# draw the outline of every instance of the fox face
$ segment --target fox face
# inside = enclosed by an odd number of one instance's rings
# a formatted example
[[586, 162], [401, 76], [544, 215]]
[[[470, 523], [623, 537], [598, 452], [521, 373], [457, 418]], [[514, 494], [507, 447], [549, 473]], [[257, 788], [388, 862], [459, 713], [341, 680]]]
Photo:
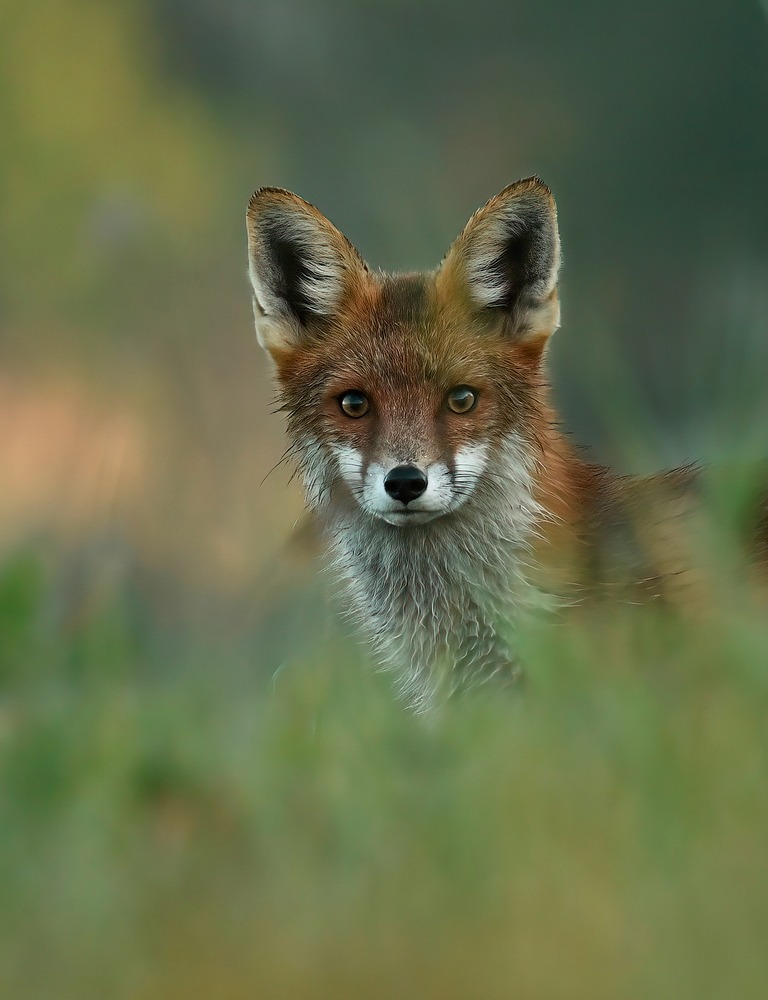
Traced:
[[[675, 591], [689, 562], [682, 520], [690, 511], [695, 477], [689, 468], [644, 479], [613, 476], [607, 469], [583, 461], [560, 431], [548, 403], [543, 361], [546, 342], [559, 323], [557, 289], [559, 246], [555, 206], [549, 189], [535, 177], [508, 186], [474, 215], [435, 271], [397, 276], [371, 272], [352, 245], [312, 206], [287, 191], [269, 188], [255, 192], [248, 210], [249, 261], [258, 339], [272, 357], [294, 456], [303, 475], [309, 505], [319, 514], [351, 617], [366, 636], [380, 664], [396, 669], [401, 690], [416, 708], [426, 708], [461, 687], [501, 676], [513, 681], [518, 676], [510, 628], [529, 608], [561, 606], [592, 593], [627, 594], [633, 603]], [[759, 546], [764, 561], [768, 503], [763, 501]]]
[[559, 247], [554, 201], [548, 188], [535, 177], [510, 186], [475, 214], [435, 272], [403, 275], [373, 274], [350, 243], [312, 206], [284, 190], [267, 188], [255, 193], [248, 209], [249, 265], [258, 338], [273, 359], [293, 450], [302, 471], [310, 506], [358, 513], [366, 519], [409, 534], [413, 528], [466, 515], [474, 507], [500, 502], [505, 464], [533, 464], [547, 416], [540, 370], [545, 343], [560, 321], [556, 287]]

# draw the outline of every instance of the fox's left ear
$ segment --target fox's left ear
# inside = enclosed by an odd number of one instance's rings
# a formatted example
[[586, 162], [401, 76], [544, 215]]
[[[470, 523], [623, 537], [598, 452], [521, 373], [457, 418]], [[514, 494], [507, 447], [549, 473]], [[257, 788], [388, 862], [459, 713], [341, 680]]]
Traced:
[[507, 187], [474, 215], [450, 249], [438, 273], [438, 289], [447, 296], [461, 295], [474, 308], [503, 319], [505, 328], [518, 340], [544, 340], [558, 327], [560, 314], [557, 290], [560, 255], [556, 208], [551, 191], [538, 177], [530, 177]]
[[321, 334], [345, 301], [368, 277], [367, 267], [352, 244], [313, 206], [293, 193], [277, 188], [261, 188], [250, 199], [247, 215], [249, 271], [254, 294], [254, 313], [258, 339], [275, 358]]

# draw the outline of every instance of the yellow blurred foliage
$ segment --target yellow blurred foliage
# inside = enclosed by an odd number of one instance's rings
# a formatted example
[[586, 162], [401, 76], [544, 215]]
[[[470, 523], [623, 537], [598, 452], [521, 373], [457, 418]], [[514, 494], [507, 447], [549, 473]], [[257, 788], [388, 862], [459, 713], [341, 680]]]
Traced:
[[285, 483], [274, 478], [262, 491], [259, 484], [282, 451], [279, 421], [268, 424], [246, 401], [257, 371], [246, 284], [232, 263], [233, 249], [221, 235], [233, 221], [231, 194], [237, 144], [199, 94], [165, 70], [150, 6], [139, 0], [0, 0], [0, 427], [0, 548], [40, 532], [77, 543], [100, 532], [123, 531], [145, 558], [206, 578], [218, 570], [225, 581], [249, 579], [260, 561], [273, 551], [300, 511], [300, 503], [285, 504]]
[[162, 74], [152, 45], [148, 13], [140, 3], [91, 0], [4, 0], [0, 14], [0, 120], [4, 121], [0, 161], [0, 236], [6, 255], [0, 291], [6, 312], [12, 315], [52, 307], [98, 282], [99, 264], [105, 245], [138, 231], [154, 240], [170, 241], [176, 255], [199, 244], [214, 220], [222, 183], [223, 139], [200, 104]]

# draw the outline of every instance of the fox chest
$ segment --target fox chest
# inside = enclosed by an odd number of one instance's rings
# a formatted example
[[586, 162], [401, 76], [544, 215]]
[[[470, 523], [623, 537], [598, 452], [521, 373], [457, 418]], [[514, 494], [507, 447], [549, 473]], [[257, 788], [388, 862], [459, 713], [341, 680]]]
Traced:
[[514, 673], [514, 657], [509, 641], [509, 623], [515, 608], [514, 573], [510, 572], [512, 553], [474, 551], [442, 540], [442, 545], [407, 532], [367, 535], [355, 532], [339, 533], [332, 543], [332, 555], [343, 589], [342, 601], [381, 665], [396, 671], [404, 691], [417, 702], [479, 682], [501, 672]]

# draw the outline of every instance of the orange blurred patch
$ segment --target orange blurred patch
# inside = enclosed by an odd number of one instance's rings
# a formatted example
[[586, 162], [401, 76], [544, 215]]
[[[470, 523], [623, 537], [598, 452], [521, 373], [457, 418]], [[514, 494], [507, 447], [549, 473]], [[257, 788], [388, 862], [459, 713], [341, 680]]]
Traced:
[[146, 486], [147, 446], [145, 431], [137, 417], [124, 407], [105, 408], [88, 399], [75, 384], [32, 385], [6, 377], [0, 379], [0, 482], [0, 541], [9, 542], [43, 526], [66, 532], [90, 530], [134, 504]]

